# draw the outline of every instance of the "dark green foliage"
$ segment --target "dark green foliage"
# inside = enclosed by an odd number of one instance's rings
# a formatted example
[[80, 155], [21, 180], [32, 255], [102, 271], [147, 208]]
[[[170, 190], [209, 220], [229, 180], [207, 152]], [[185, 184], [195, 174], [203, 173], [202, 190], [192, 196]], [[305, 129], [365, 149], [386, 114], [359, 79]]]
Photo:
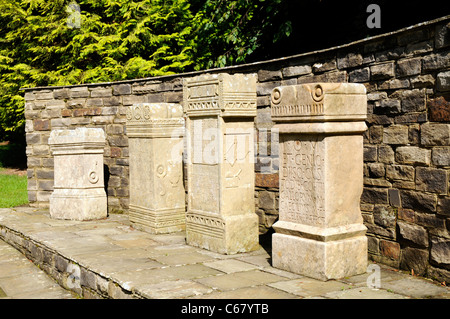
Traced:
[[267, 39], [267, 30], [276, 41], [281, 36], [289, 35], [289, 21], [284, 21], [275, 30], [272, 22], [278, 15], [280, 0], [238, 0], [234, 1], [166, 0], [78, 0], [78, 3], [61, 0], [1, 0], [0, 5], [0, 140], [24, 135], [24, 104], [23, 93], [18, 90], [22, 87], [28, 87], [113, 81], [162, 75], [242, 63]]

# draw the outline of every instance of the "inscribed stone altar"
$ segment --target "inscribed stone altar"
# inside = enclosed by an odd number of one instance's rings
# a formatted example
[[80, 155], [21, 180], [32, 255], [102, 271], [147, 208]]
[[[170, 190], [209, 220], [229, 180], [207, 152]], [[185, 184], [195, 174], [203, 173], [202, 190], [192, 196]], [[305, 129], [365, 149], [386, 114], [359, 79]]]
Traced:
[[366, 100], [365, 87], [359, 84], [339, 83], [315, 83], [291, 86], [278, 87], [273, 90], [271, 100], [271, 114], [280, 135], [280, 175], [279, 220], [272, 226], [276, 231], [273, 235], [272, 258], [275, 267], [323, 280], [340, 278], [365, 272], [367, 263], [367, 240], [359, 206], [363, 185], [363, 133], [366, 129]]
[[187, 116], [186, 128], [187, 134], [188, 194], [188, 206], [186, 220], [186, 239], [188, 244], [226, 254], [250, 251], [258, 248], [258, 219], [255, 213], [254, 192], [254, 118], [256, 114], [256, 78], [252, 75], [241, 75], [216, 74], [198, 76], [184, 81], [183, 91], [184, 109]]

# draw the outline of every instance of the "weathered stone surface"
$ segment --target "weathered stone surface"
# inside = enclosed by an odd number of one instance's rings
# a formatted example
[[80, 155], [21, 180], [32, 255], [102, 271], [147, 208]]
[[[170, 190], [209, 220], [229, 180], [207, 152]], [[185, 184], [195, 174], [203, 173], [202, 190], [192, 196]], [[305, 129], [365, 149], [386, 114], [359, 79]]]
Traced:
[[386, 178], [393, 180], [400, 180], [413, 181], [414, 179], [414, 171], [415, 173], [414, 167], [405, 165], [389, 165], [387, 166], [386, 167]]
[[50, 130], [50, 121], [47, 119], [37, 119], [33, 120], [33, 127], [35, 131], [46, 131]]
[[395, 154], [395, 158], [398, 163], [405, 164], [422, 164], [429, 165], [431, 157], [431, 152], [430, 150], [414, 146], [402, 146], [397, 148]]
[[450, 52], [446, 52], [438, 53], [425, 56], [422, 61], [422, 71], [425, 72], [433, 71], [439, 69], [448, 67], [450, 60]]
[[50, 90], [40, 90], [36, 92], [34, 92], [34, 96], [36, 100], [49, 100], [53, 99], [53, 92]]
[[429, 87], [433, 87], [435, 83], [435, 78], [430, 74], [423, 74], [425, 75], [420, 75], [413, 77], [410, 78], [410, 83], [413, 88], [420, 88]]
[[370, 101], [375, 101], [385, 99], [387, 98], [387, 93], [382, 91], [378, 92], [372, 92], [367, 94], [367, 100]]
[[429, 112], [429, 117], [430, 121], [435, 122], [449, 122], [450, 120], [450, 102], [443, 96], [441, 96], [434, 99], [428, 99], [427, 104]]
[[328, 71], [335, 69], [336, 69], [336, 58], [334, 57], [331, 59], [327, 59], [326, 61], [322, 61], [317, 63], [314, 63], [312, 67], [312, 71], [315, 73], [318, 73]]
[[339, 69], [342, 69], [351, 67], [355, 67], [361, 65], [363, 61], [362, 55], [359, 53], [355, 53], [351, 52], [349, 53], [338, 53], [337, 61], [337, 65]]
[[385, 174], [385, 169], [384, 164], [376, 163], [368, 163], [367, 166], [369, 170], [369, 175], [372, 177], [383, 177]]
[[188, 207], [186, 217], [186, 240], [188, 244], [221, 253], [230, 254], [255, 250], [258, 246], [258, 217], [255, 213], [254, 188], [255, 183], [254, 150], [254, 124], [253, 119], [256, 115], [256, 76], [219, 74], [216, 75], [205, 75], [186, 79], [183, 85], [184, 109], [187, 116], [186, 128], [189, 134], [187, 139], [188, 187]]
[[280, 80], [282, 77], [282, 72], [279, 70], [265, 70], [263, 69], [258, 71], [258, 78], [259, 82], [271, 81], [276, 80]]
[[[426, 122], [428, 121], [427, 117], [427, 113], [423, 112], [418, 113], [417, 112], [413, 113], [408, 113], [400, 115], [395, 117], [395, 123], [398, 124], [402, 124], [421, 123]], [[416, 143], [417, 134], [416, 134], [412, 136], [410, 135], [410, 142], [414, 144], [418, 144], [419, 138]], [[411, 128], [418, 132], [418, 128], [414, 126], [410, 128], [410, 134], [411, 132]]]
[[441, 48], [450, 45], [450, 36], [449, 38], [450, 23], [446, 23], [439, 25], [437, 25], [435, 31], [435, 44], [436, 48]]
[[[185, 230], [185, 193], [183, 182], [182, 154], [183, 148], [184, 123], [182, 107], [178, 104], [159, 103], [147, 104], [132, 105], [127, 111], [127, 127], [128, 142], [130, 149], [130, 196], [129, 211], [130, 221], [137, 227], [153, 233], [167, 233]], [[122, 143], [114, 143], [110, 140], [111, 145], [122, 145]], [[118, 138], [124, 137], [119, 135]]]
[[[275, 267], [323, 280], [364, 272], [367, 260], [367, 239], [364, 235], [366, 228], [363, 224], [359, 204], [363, 183], [363, 139], [362, 134], [365, 130], [366, 104], [365, 87], [359, 84], [335, 83], [313, 83], [304, 85], [277, 87], [272, 91], [272, 118], [277, 124], [273, 127], [279, 130], [280, 142], [280, 176], [279, 219], [273, 226], [275, 233], [272, 238], [272, 259]], [[342, 121], [337, 124], [332, 121], [337, 117]], [[345, 189], [345, 193], [338, 191]]]
[[386, 228], [390, 228], [395, 227], [396, 221], [396, 211], [392, 207], [388, 206], [375, 205], [373, 212], [374, 222], [378, 225]]
[[444, 235], [446, 230], [445, 219], [441, 216], [436, 215], [434, 212], [418, 212], [416, 209], [415, 218], [415, 223], [422, 226], [426, 227], [429, 229], [430, 233], [435, 235], [440, 232], [444, 231]]
[[421, 58], [413, 58], [409, 59], [406, 59], [397, 61], [396, 72], [399, 77], [408, 76], [413, 75], [420, 74], [421, 70]]
[[274, 210], [276, 205], [275, 200], [275, 193], [273, 192], [265, 191], [261, 191], [260, 193], [259, 191], [258, 202], [258, 207], [265, 210]]
[[437, 78], [436, 87], [438, 91], [449, 91], [450, 89], [450, 71], [445, 71], [447, 72], [441, 72], [437, 74]]
[[370, 80], [370, 69], [367, 67], [365, 67], [365, 68], [353, 70], [354, 71], [349, 72], [348, 77], [349, 75], [349, 82], [366, 82]]
[[287, 77], [298, 76], [308, 74], [312, 72], [311, 66], [307, 65], [298, 65], [300, 66], [295, 66], [287, 67], [282, 69], [282, 73], [283, 77]]
[[365, 145], [363, 150], [364, 162], [373, 162], [377, 161], [377, 147], [375, 146], [369, 145]]
[[415, 191], [407, 190], [400, 190], [402, 204], [404, 208], [412, 209], [416, 211], [427, 212], [436, 212], [436, 195], [423, 193]]
[[279, 174], [266, 174], [256, 173], [255, 176], [255, 186], [258, 187], [263, 187], [278, 188], [279, 186]]
[[402, 111], [405, 112], [420, 112], [426, 110], [426, 99], [424, 90], [415, 89], [411, 90], [404, 90], [401, 96]]
[[107, 203], [106, 194], [104, 189], [103, 156], [105, 141], [105, 134], [102, 128], [78, 128], [74, 130], [53, 130], [50, 136], [49, 143], [54, 159], [54, 190], [50, 197], [50, 214], [52, 218], [60, 219], [87, 220], [103, 218], [107, 217]]
[[442, 238], [433, 236], [431, 238], [431, 260], [439, 264], [450, 264], [450, 239], [446, 238]]
[[450, 124], [432, 123], [426, 123], [421, 125], [421, 144], [425, 146], [446, 146], [450, 145]]
[[112, 95], [112, 88], [108, 88], [98, 87], [100, 88], [95, 88], [91, 89], [90, 94], [90, 95], [92, 98], [97, 97], [111, 97]]
[[89, 97], [89, 92], [88, 87], [84, 86], [79, 86], [81, 87], [74, 87], [69, 89], [69, 94], [70, 98], [84, 98]]
[[428, 242], [428, 234], [425, 228], [420, 226], [401, 221], [398, 221], [397, 224], [399, 227], [400, 234], [403, 238], [423, 247], [428, 247], [429, 243]]
[[390, 125], [392, 126], [385, 127], [384, 130], [383, 139], [383, 143], [390, 144], [408, 144], [408, 127], [404, 125]]
[[381, 188], [372, 188], [364, 187], [363, 192], [361, 196], [361, 201], [365, 203], [378, 204], [387, 204], [388, 202], [388, 196], [387, 189]]
[[[445, 216], [450, 216], [450, 197], [444, 197], [438, 199], [438, 203], [437, 210], [438, 214], [447, 215]], [[447, 220], [447, 229], [448, 229], [450, 225], [450, 221]]]
[[378, 160], [379, 162], [388, 164], [390, 163], [394, 163], [394, 154], [395, 154], [391, 146], [387, 145], [380, 145], [378, 148]]
[[384, 63], [376, 65], [373, 65], [370, 67], [371, 77], [372, 80], [379, 80], [391, 78], [395, 75], [394, 67], [394, 63], [390, 62], [386, 63]]
[[416, 189], [421, 191], [432, 192], [440, 194], [447, 194], [448, 190], [448, 175], [447, 171], [443, 169], [439, 169], [422, 167], [416, 167]]
[[399, 100], [393, 99], [385, 99], [375, 103], [376, 108], [377, 112], [379, 110], [384, 113], [390, 114], [399, 113], [401, 112], [401, 103]]
[[369, 128], [369, 135], [370, 143], [379, 144], [377, 143], [382, 143], [383, 133], [383, 128], [382, 126], [374, 125]]
[[410, 271], [414, 271], [414, 274], [421, 276], [425, 275], [427, 268], [428, 264], [429, 254], [428, 250], [409, 247], [404, 248], [406, 249], [402, 249], [401, 259], [400, 266], [403, 269]]
[[398, 260], [400, 257], [400, 247], [399, 243], [386, 240], [380, 240], [380, 251], [382, 255], [389, 258], [394, 260]]
[[113, 95], [124, 95], [131, 94], [131, 85], [129, 84], [120, 84], [118, 85], [113, 85], [112, 87], [113, 91]]
[[53, 91], [53, 97], [56, 99], [65, 99], [69, 98], [69, 89], [65, 88], [61, 89], [57, 89]]
[[399, 220], [404, 220], [413, 223], [415, 222], [415, 214], [413, 210], [412, 209], [400, 208], [399, 207], [397, 216]]

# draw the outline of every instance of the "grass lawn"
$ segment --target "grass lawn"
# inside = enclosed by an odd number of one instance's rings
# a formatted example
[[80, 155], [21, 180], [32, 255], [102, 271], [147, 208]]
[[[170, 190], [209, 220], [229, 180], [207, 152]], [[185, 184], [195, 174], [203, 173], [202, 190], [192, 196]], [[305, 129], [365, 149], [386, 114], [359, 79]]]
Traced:
[[8, 169], [0, 168], [0, 208], [4, 208], [18, 206], [28, 203], [27, 184], [27, 175], [22, 176], [15, 174], [11, 174]]
[[23, 149], [14, 145], [2, 143], [0, 146], [0, 208], [5, 208], [23, 205], [28, 203], [27, 184], [26, 168], [23, 161], [24, 156], [22, 153]]

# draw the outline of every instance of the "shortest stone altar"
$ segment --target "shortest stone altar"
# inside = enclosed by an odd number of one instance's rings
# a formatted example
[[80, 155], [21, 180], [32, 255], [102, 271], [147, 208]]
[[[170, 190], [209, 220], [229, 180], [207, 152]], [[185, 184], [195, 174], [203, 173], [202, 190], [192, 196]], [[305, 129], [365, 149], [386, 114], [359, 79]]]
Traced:
[[103, 157], [105, 142], [105, 134], [102, 128], [86, 128], [85, 127], [72, 130], [53, 130], [48, 141], [52, 153], [54, 157], [54, 190], [50, 198], [50, 217], [57, 219], [82, 220], [88, 220], [99, 219], [107, 217], [107, 199], [104, 187], [104, 176]]
[[280, 136], [280, 176], [279, 219], [273, 226], [275, 233], [272, 238], [272, 258], [274, 267], [286, 270], [322, 280], [336, 279], [366, 272], [367, 263], [367, 240], [359, 205], [363, 187], [363, 133], [366, 129], [366, 93], [364, 85], [348, 83], [314, 83], [280, 87], [273, 89], [271, 100], [271, 115]]

